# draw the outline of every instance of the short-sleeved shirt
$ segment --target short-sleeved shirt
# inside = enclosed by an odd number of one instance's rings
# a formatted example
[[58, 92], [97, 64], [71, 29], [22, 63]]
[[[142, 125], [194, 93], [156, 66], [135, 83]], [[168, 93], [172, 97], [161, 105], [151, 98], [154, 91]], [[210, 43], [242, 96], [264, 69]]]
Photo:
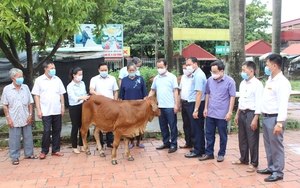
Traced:
[[291, 91], [291, 87], [290, 83], [284, 75], [281, 72], [278, 74], [273, 78], [270, 76], [269, 77], [264, 88], [263, 93], [261, 105], [261, 111], [262, 113], [271, 114], [278, 114], [277, 119], [277, 121], [284, 121], [288, 118], [287, 117], [288, 102]]
[[210, 77], [207, 82], [206, 89], [206, 94], [209, 94], [209, 99], [208, 103], [207, 116], [213, 118], [219, 119], [223, 119], [225, 118], [227, 113], [228, 113], [230, 102], [230, 98], [236, 96], [236, 90], [235, 81], [230, 77], [226, 75], [223, 75], [222, 79], [219, 81]]
[[189, 94], [188, 101], [189, 102], [195, 102], [196, 100], [196, 93], [197, 91], [201, 91], [202, 93], [201, 101], [203, 101], [205, 98], [205, 92], [207, 81], [206, 77], [203, 71], [199, 68], [195, 70], [195, 71], [192, 75], [192, 81]]
[[117, 84], [116, 81], [115, 77], [108, 75], [108, 76], [104, 78], [99, 75], [92, 77], [90, 83], [90, 88], [94, 88], [95, 91], [99, 93], [100, 93], [106, 97], [113, 99], [114, 99], [114, 91], [118, 90], [119, 89]]
[[156, 90], [158, 103], [158, 107], [161, 108], [174, 108], [174, 107], [176, 103], [174, 93], [174, 89], [178, 88], [178, 86], [177, 79], [175, 75], [169, 72], [166, 72], [163, 76], [159, 75], [155, 76], [151, 88], [152, 89]]
[[122, 82], [120, 88], [120, 94], [119, 98], [123, 100], [135, 100], [142, 99], [147, 96], [147, 92], [144, 80], [141, 76], [137, 76], [133, 79], [131, 79], [127, 76], [122, 79]]
[[239, 106], [238, 104], [239, 109], [244, 110], [248, 109], [250, 110], [254, 110], [256, 115], [261, 113], [261, 102], [263, 87], [262, 83], [255, 77], [253, 77], [248, 81], [244, 80], [240, 83], [239, 90], [240, 95], [239, 100]]
[[82, 81], [79, 82], [79, 84], [76, 84], [73, 80], [67, 85], [67, 89], [69, 105], [72, 106], [78, 105], [83, 103], [84, 100], [82, 100], [78, 101], [78, 98], [83, 96], [87, 94], [86, 89], [85, 83]]
[[60, 99], [60, 95], [61, 95], [67, 92], [66, 91], [62, 82], [60, 78], [56, 76], [51, 77], [50, 79], [44, 74], [43, 74], [36, 79], [32, 90], [32, 94], [40, 96], [40, 105], [43, 116], [57, 115], [61, 114], [61, 107], [62, 105]]
[[4, 105], [8, 105], [8, 112], [11, 119], [14, 125], [14, 127], [22, 127], [27, 125], [27, 119], [29, 116], [29, 106], [32, 102], [33, 104], [33, 99], [29, 89], [27, 85], [23, 84], [20, 86], [20, 90], [18, 91], [14, 85], [12, 84], [8, 85], [4, 87], [2, 95], [1, 102]]
[[182, 75], [179, 87], [180, 91], [181, 89], [180, 93], [180, 96], [182, 100], [188, 100], [190, 90], [192, 81], [192, 75], [188, 76], [186, 75]]
[[[117, 78], [122, 79], [128, 76], [127, 66], [126, 66], [122, 68], [121, 68], [119, 73], [119, 77]], [[136, 70], [136, 75], [139, 76], [140, 76], [140, 71], [138, 70]]]

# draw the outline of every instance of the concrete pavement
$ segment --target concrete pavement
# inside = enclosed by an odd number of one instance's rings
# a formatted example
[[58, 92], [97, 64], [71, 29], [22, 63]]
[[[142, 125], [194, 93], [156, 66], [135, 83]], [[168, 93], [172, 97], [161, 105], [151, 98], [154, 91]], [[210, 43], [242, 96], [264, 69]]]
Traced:
[[[19, 165], [12, 165], [8, 150], [4, 148], [0, 153], [0, 188], [23, 187], [21, 188], [44, 187], [50, 188], [54, 187], [87, 188], [93, 187], [108, 188], [153, 188], [191, 188], [202, 187], [207, 188], [232, 187], [254, 187], [258, 188], [275, 187], [300, 187], [300, 131], [286, 131], [284, 135], [284, 143], [286, 156], [285, 161], [284, 179], [273, 183], [269, 183], [263, 182], [267, 175], [246, 172], [247, 165], [235, 166], [230, 162], [239, 158], [237, 133], [230, 134], [228, 140], [227, 151], [224, 162], [218, 163], [216, 159], [201, 162], [196, 158], [188, 159], [184, 157], [184, 154], [189, 152], [188, 149], [179, 149], [174, 153], [168, 155], [167, 150], [156, 150], [155, 147], [161, 144], [161, 140], [151, 139], [144, 140], [145, 148], [143, 149], [136, 147], [130, 150], [135, 160], [129, 162], [124, 156], [124, 145], [122, 141], [117, 154], [117, 159], [119, 164], [114, 166], [111, 163], [111, 148], [105, 149], [106, 157], [102, 158], [96, 150], [95, 143], [89, 143], [92, 154], [88, 156], [84, 153], [77, 154], [73, 154], [68, 145], [63, 145], [61, 151], [66, 155], [62, 157], [52, 156], [48, 154], [46, 159], [42, 160], [25, 159], [21, 156]], [[261, 135], [259, 151], [260, 153], [259, 168], [263, 170], [266, 166], [266, 156]], [[215, 148], [215, 154], [217, 153], [219, 142], [219, 136], [217, 136]], [[40, 148], [35, 148], [35, 153], [39, 154]], [[184, 144], [182, 137], [179, 141], [179, 145]]]

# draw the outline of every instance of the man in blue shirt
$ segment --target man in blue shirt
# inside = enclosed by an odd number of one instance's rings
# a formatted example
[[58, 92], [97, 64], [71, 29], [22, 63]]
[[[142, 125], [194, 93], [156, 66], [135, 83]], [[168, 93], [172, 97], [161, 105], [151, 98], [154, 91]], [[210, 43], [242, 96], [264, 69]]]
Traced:
[[[170, 148], [168, 153], [174, 153], [177, 149], [177, 139], [178, 135], [177, 122], [177, 113], [179, 109], [178, 96], [178, 85], [176, 76], [166, 70], [168, 66], [165, 59], [159, 59], [157, 62], [157, 67], [159, 75], [154, 78], [153, 82], [149, 96], [153, 96], [157, 93], [158, 106], [161, 111], [161, 116], [159, 116], [159, 121], [161, 132], [163, 139], [163, 144], [155, 149], [161, 150], [160, 149]], [[170, 136], [169, 127], [171, 131], [171, 135]], [[170, 141], [171, 138], [171, 143]]]
[[194, 150], [190, 152], [191, 153], [185, 155], [185, 157], [190, 158], [194, 158], [200, 156], [205, 153], [205, 149], [204, 128], [204, 118], [203, 113], [205, 102], [204, 104], [205, 94], [205, 90], [207, 81], [206, 77], [204, 73], [199, 67], [197, 58], [193, 57], [189, 57], [186, 61], [187, 71], [193, 73], [192, 75], [192, 79], [191, 88], [189, 94], [188, 101], [190, 104], [190, 118], [192, 126], [192, 131], [194, 134]]

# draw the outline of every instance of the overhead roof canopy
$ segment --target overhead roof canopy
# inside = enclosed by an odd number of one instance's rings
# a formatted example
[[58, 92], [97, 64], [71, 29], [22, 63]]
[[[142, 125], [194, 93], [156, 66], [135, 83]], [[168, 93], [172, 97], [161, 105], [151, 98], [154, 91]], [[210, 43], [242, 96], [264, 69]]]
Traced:
[[272, 49], [271, 45], [266, 42], [263, 40], [256, 40], [251, 42], [246, 45], [245, 46], [245, 50], [246, 56], [260, 56], [271, 51], [272, 51]]
[[[204, 49], [194, 43], [193, 43], [189, 45], [182, 50], [182, 55], [186, 58], [191, 57], [195, 57], [199, 60], [205, 61], [206, 60], [217, 60], [217, 58], [215, 56], [208, 52]], [[179, 55], [180, 54], [175, 54], [174, 57], [178, 57]]]

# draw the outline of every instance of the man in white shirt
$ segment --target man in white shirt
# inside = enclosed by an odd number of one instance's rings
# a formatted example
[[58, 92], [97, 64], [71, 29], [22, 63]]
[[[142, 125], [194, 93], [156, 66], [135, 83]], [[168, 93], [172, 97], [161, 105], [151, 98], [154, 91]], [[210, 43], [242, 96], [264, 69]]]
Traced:
[[[244, 80], [240, 84], [239, 90], [240, 94], [238, 108], [234, 121], [238, 126], [238, 137], [239, 143], [240, 157], [237, 161], [233, 161], [232, 164], [238, 165], [242, 164], [249, 165], [247, 172], [254, 172], [258, 166], [259, 158], [259, 117], [261, 112], [260, 108], [263, 86], [261, 82], [255, 77], [256, 65], [253, 61], [245, 61], [242, 65], [242, 71], [241, 76]], [[249, 151], [250, 153], [250, 160], [249, 162]]]
[[193, 142], [194, 142], [193, 138], [194, 136], [192, 130], [190, 118], [190, 103], [188, 102], [189, 92], [191, 88], [192, 78], [192, 72], [188, 72], [186, 68], [186, 62], [184, 61], [182, 65], [183, 73], [183, 74], [181, 77], [181, 79], [179, 87], [181, 102], [181, 112], [183, 123], [183, 127], [186, 144], [182, 146], [179, 146], [179, 148], [192, 148], [194, 144]]
[[50, 143], [50, 136], [51, 124], [52, 126], [52, 155], [59, 156], [63, 156], [64, 154], [60, 152], [60, 137], [62, 126], [62, 117], [65, 112], [64, 102], [64, 98], [63, 94], [67, 92], [66, 91], [62, 82], [59, 77], [55, 76], [56, 72], [55, 66], [53, 62], [49, 61], [44, 63], [43, 65], [45, 73], [36, 79], [32, 91], [32, 93], [34, 96], [36, 107], [37, 112], [37, 116], [43, 120], [44, 130], [42, 140], [42, 150], [40, 155], [40, 159], [45, 159], [49, 151]]
[[[118, 83], [118, 85], [120, 88], [121, 84], [123, 78], [128, 76], [127, 66], [125, 66], [121, 69], [120, 70], [119, 74], [118, 79], [119, 77]], [[133, 63], [135, 64], [137, 68], [136, 71], [136, 75], [139, 76], [140, 76], [140, 72], [139, 70], [142, 64], [142, 62], [139, 58], [135, 57], [133, 57], [132, 62]]]
[[[108, 67], [107, 63], [100, 63], [98, 67], [98, 69], [99, 75], [92, 77], [90, 83], [89, 91], [91, 95], [102, 95], [109, 98], [116, 100], [118, 99], [118, 85], [117, 85], [115, 77], [112, 76], [108, 74]], [[111, 132], [107, 132], [106, 135], [106, 141], [107, 147], [113, 147], [113, 133]], [[103, 134], [104, 133], [100, 132], [100, 140], [102, 145], [104, 144], [103, 139]]]
[[287, 115], [288, 102], [291, 91], [291, 86], [287, 78], [283, 75], [281, 70], [282, 64], [282, 57], [278, 54], [270, 54], [266, 59], [265, 74], [270, 75], [266, 83], [263, 93], [261, 105], [262, 119], [262, 124], [264, 139], [264, 144], [267, 158], [267, 162], [268, 167], [263, 170], [257, 170], [257, 173], [264, 174], [269, 174], [271, 175], [263, 180], [267, 182], [272, 182], [283, 179], [283, 172], [285, 160], [284, 148], [283, 143], [283, 136], [284, 128], [286, 123]]

